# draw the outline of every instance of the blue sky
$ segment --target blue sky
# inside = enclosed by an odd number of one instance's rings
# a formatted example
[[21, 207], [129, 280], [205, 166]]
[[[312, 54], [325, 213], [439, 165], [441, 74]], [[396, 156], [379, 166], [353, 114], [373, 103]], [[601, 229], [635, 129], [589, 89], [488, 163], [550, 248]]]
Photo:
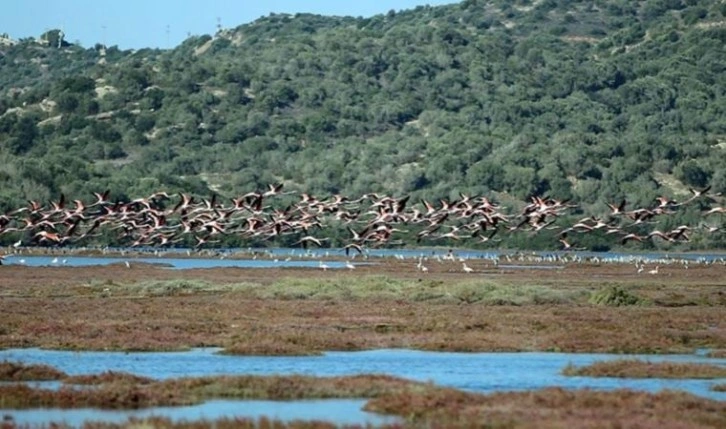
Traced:
[[68, 42], [78, 41], [85, 47], [91, 47], [97, 42], [118, 46], [122, 49], [137, 49], [145, 47], [157, 47], [164, 48], [176, 46], [189, 35], [215, 34], [218, 17], [224, 29], [234, 27], [272, 13], [291, 13], [306, 12], [324, 15], [371, 16], [391, 10], [408, 9], [427, 4], [433, 6], [459, 2], [455, 0], [258, 0], [117, 0], [113, 1], [95, 0], [3, 0], [0, 9], [0, 33], [7, 33], [13, 38], [36, 37], [51, 28], [64, 28]]

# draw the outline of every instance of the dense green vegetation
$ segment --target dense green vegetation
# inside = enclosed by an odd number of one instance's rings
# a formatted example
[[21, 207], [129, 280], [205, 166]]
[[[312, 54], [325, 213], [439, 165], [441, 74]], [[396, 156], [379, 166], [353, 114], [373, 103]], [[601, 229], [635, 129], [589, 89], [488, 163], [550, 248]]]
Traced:
[[[703, 0], [545, 0], [541, 1], [469, 0], [453, 5], [417, 9], [366, 18], [274, 15], [210, 36], [191, 37], [173, 50], [122, 51], [115, 47], [40, 44], [28, 39], [0, 50], [0, 211], [20, 207], [28, 199], [47, 201], [63, 193], [72, 198], [90, 199], [91, 192], [109, 189], [115, 198], [130, 199], [160, 190], [232, 197], [280, 181], [288, 188], [320, 195], [377, 192], [435, 199], [482, 193], [512, 208], [532, 194], [573, 199], [586, 215], [608, 213], [606, 204], [626, 198], [630, 207], [649, 207], [660, 194], [681, 200], [689, 197], [689, 189], [712, 185], [711, 193], [726, 193], [726, 3]], [[700, 224], [700, 205], [667, 218], [668, 225]], [[726, 240], [722, 232], [691, 241], [691, 247], [721, 247]]]

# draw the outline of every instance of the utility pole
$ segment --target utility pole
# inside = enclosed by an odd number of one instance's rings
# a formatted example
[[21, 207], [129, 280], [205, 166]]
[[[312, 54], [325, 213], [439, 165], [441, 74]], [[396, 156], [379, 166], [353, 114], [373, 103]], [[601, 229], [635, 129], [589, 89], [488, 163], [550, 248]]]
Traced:
[[217, 17], [216, 19], [217, 23], [217, 33], [220, 34], [222, 30], [221, 17]]
[[105, 49], [107, 46], [107, 33], [106, 31], [107, 27], [106, 25], [102, 25], [102, 43]]
[[169, 48], [170, 48], [170, 36], [169, 38], [170, 32], [170, 27], [167, 23], [166, 28], [166, 47]]

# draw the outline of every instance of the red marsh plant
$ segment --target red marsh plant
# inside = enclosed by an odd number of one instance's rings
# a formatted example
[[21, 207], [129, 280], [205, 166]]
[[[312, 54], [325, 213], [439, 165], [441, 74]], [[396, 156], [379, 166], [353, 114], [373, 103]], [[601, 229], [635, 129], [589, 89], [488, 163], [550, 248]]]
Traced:
[[116, 409], [196, 404], [209, 399], [269, 399], [276, 400], [342, 398], [368, 398], [418, 385], [420, 383], [385, 375], [360, 375], [343, 377], [276, 376], [233, 376], [201, 377], [156, 381], [140, 378], [135, 381], [130, 377], [117, 378], [126, 381], [99, 384], [96, 389], [81, 389], [63, 386], [58, 390], [40, 389], [21, 384], [0, 386], [0, 408], [22, 409], [44, 407], [76, 408], [85, 407]]
[[[180, 350], [202, 346], [224, 347], [228, 353], [271, 355], [315, 354], [323, 351], [398, 348], [456, 351], [544, 351], [640, 353], [681, 353], [703, 348], [726, 350], [726, 330], [722, 324], [726, 297], [723, 292], [726, 266], [692, 266], [689, 270], [667, 267], [661, 276], [638, 276], [631, 264], [571, 264], [560, 270], [498, 270], [479, 260], [469, 264], [486, 275], [474, 277], [462, 271], [460, 263], [431, 263], [425, 278], [412, 261], [384, 260], [351, 272], [302, 269], [234, 269], [166, 270], [153, 267], [5, 267], [0, 278], [0, 312], [3, 318], [0, 347], [35, 347], [86, 350]], [[639, 305], [632, 305], [631, 295], [637, 296]]]
[[[499, 306], [476, 304], [435, 304], [394, 300], [386, 301], [347, 301], [246, 299], [235, 294], [180, 297], [99, 299], [75, 298], [25, 298], [21, 301], [0, 300], [0, 312], [11, 327], [7, 335], [0, 335], [0, 345], [11, 347], [35, 347], [87, 350], [180, 350], [198, 346], [221, 346], [230, 353], [249, 354], [310, 354], [331, 350], [354, 350], [396, 347], [454, 351], [542, 351], [641, 353], [684, 353], [699, 348], [723, 349], [726, 345], [726, 329], [712, 329], [723, 324], [723, 307], [675, 307], [671, 308], [634, 306], [546, 305]], [[31, 316], [19, 308], [35, 308]]]
[[68, 376], [63, 379], [64, 384], [87, 385], [95, 385], [115, 383], [136, 384], [149, 384], [155, 381], [154, 379], [147, 377], [137, 375], [123, 372], [106, 371], [100, 374], [93, 374]]
[[196, 403], [184, 396], [168, 392], [162, 397], [145, 385], [120, 384], [104, 384], [95, 389], [80, 389], [68, 386], [64, 386], [57, 390], [34, 388], [27, 385], [19, 384], [0, 386], [0, 408], [17, 409], [40, 408], [84, 408], [88, 407], [106, 409], [132, 409], [168, 405], [188, 405]]
[[27, 364], [6, 361], [0, 362], [0, 381], [46, 381], [59, 380], [67, 376], [66, 374], [50, 366], [34, 364], [26, 365]]
[[[84, 429], [156, 428], [161, 429], [284, 429], [308, 429], [361, 428], [359, 425], [341, 426], [332, 423], [321, 421], [306, 421], [302, 420], [284, 421], [262, 417], [258, 419], [242, 418], [224, 418], [213, 420], [203, 420], [191, 421], [185, 420], [174, 422], [167, 418], [159, 417], [151, 417], [146, 419], [132, 418], [121, 424], [113, 423], [91, 422], [84, 423]], [[378, 429], [392, 429], [404, 427], [403, 425], [384, 425]], [[51, 427], [63, 427], [62, 425], [56, 426], [51, 424]], [[372, 427], [367, 425], [361, 427], [368, 428]], [[8, 429], [13, 428], [15, 426], [8, 426]], [[1, 424], [0, 428], [5, 429]]]
[[580, 390], [565, 390], [558, 387], [534, 391], [499, 393], [488, 395], [442, 389], [412, 389], [381, 395], [368, 401], [365, 407], [367, 411], [398, 415], [408, 419], [410, 427], [423, 427], [472, 428], [477, 427], [538, 429], [571, 428], [619, 428], [624, 427], [648, 429], [719, 428], [726, 427], [726, 403], [707, 399], [680, 392], [664, 391], [657, 394], [627, 390], [606, 391]]
[[418, 385], [419, 383], [392, 376], [371, 374], [367, 375], [346, 376], [338, 377], [316, 377], [296, 375], [284, 376], [227, 376], [184, 378], [160, 381], [153, 386], [156, 392], [185, 392], [192, 397], [205, 399], [212, 398], [265, 399], [281, 400], [333, 398], [368, 398]]
[[571, 364], [564, 368], [562, 374], [570, 376], [608, 377], [631, 378], [666, 378], [679, 379], [683, 378], [698, 379], [726, 378], [726, 367], [717, 365], [694, 363], [652, 362], [633, 359], [623, 359], [617, 360], [596, 362], [587, 366], [577, 367]]

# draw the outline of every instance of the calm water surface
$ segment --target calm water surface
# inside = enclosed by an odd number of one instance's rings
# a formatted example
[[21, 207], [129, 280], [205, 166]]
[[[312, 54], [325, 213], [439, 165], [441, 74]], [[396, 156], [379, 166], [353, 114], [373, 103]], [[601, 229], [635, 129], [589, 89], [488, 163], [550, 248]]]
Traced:
[[[130, 263], [158, 264], [158, 265], [174, 269], [218, 268], [223, 267], [254, 268], [313, 268], [320, 269], [320, 259], [308, 260], [249, 259], [199, 258], [141, 257], [130, 257], [126, 258], [114, 257], [66, 256], [41, 256], [7, 255], [4, 264], [11, 265], [23, 265], [32, 267], [49, 266], [59, 266], [80, 267]], [[335, 261], [325, 261], [324, 264], [331, 269], [342, 269], [346, 268], [345, 262]], [[356, 262], [352, 265], [360, 265], [366, 263]]]
[[14, 349], [0, 350], [0, 360], [7, 360], [51, 365], [71, 375], [99, 373], [105, 371], [121, 371], [160, 379], [193, 376], [246, 374], [263, 375], [298, 374], [317, 376], [333, 376], [363, 374], [386, 374], [479, 392], [488, 392], [537, 389], [549, 387], [609, 389], [628, 388], [655, 392], [664, 389], [676, 389], [685, 390], [698, 395], [722, 400], [726, 399], [726, 393], [710, 391], [710, 385], [726, 380], [623, 379], [613, 378], [567, 377], [560, 374], [561, 370], [570, 363], [578, 366], [591, 364], [596, 361], [629, 358], [636, 358], [656, 362], [698, 362], [726, 366], [726, 359], [707, 358], [701, 355], [624, 355], [568, 353], [462, 353], [430, 352], [394, 349], [354, 352], [329, 352], [320, 356], [282, 357], [256, 356], [233, 356], [218, 354], [217, 348], [204, 348], [183, 352], [88, 352], [54, 351], [35, 349]]
[[280, 401], [249, 400], [245, 401], [219, 400], [209, 401], [199, 405], [175, 407], [159, 407], [136, 410], [101, 410], [89, 408], [77, 409], [57, 409], [51, 408], [43, 409], [0, 411], [0, 414], [10, 414], [17, 425], [43, 426], [51, 422], [61, 422], [73, 427], [79, 427], [89, 421], [100, 421], [108, 423], [123, 423], [132, 418], [144, 419], [152, 416], [169, 418], [173, 421], [194, 421], [204, 419], [213, 420], [219, 417], [257, 419], [264, 417], [283, 421], [302, 420], [308, 421], [319, 420], [335, 423], [339, 425], [375, 425], [390, 424], [400, 421], [397, 417], [380, 415], [362, 411], [365, 400], [337, 399], [328, 399], [324, 400]]
[[[72, 266], [76, 267], [129, 263], [159, 264], [174, 269], [210, 268], [223, 267], [256, 268], [282, 268], [286, 267], [305, 268], [319, 268], [322, 260], [331, 269], [346, 269], [345, 263], [340, 261], [328, 261], [332, 257], [342, 258], [346, 254], [340, 249], [321, 249], [309, 250], [282, 248], [250, 249], [215, 249], [217, 256], [213, 257], [196, 255], [192, 252], [193, 257], [181, 258], [173, 257], [190, 251], [186, 249], [166, 249], [157, 255], [155, 249], [132, 249], [148, 256], [104, 257], [61, 255], [48, 255], [44, 256], [15, 254], [7, 255], [4, 263], [10, 265], [43, 266]], [[539, 262], [558, 262], [563, 258], [587, 260], [595, 258], [600, 261], [611, 262], [622, 262], [645, 261], [666, 263], [687, 260], [693, 262], [726, 263], [726, 253], [629, 253], [607, 252], [538, 252], [484, 251], [461, 249], [454, 249], [450, 255], [448, 250], [434, 249], [367, 249], [365, 257], [351, 255], [351, 263], [355, 265], [376, 264], [376, 258], [389, 257], [408, 259], [453, 257], [459, 259], [497, 259], [503, 263], [499, 268], [516, 269], [556, 269], [562, 266], [534, 265], [518, 265], [518, 261]], [[245, 259], [227, 259], [232, 255], [239, 255], [239, 251], [256, 256]], [[129, 249], [112, 249], [113, 252], [129, 251]]]
[[[263, 375], [301, 374], [315, 376], [334, 376], [364, 374], [388, 374], [481, 393], [538, 389], [555, 386], [572, 389], [587, 388], [607, 390], [625, 388], [655, 392], [665, 389], [675, 389], [718, 400], [726, 400], [726, 393], [710, 391], [713, 384], [726, 382], [726, 379], [710, 380], [628, 379], [579, 377], [565, 377], [559, 373], [568, 364], [587, 365], [596, 361], [631, 358], [653, 361], [707, 363], [726, 366], [726, 359], [707, 358], [702, 355], [626, 355], [550, 353], [455, 353], [402, 350], [380, 350], [356, 352], [328, 352], [321, 356], [282, 357], [233, 356], [218, 354], [217, 348], [205, 348], [182, 352], [80, 352], [31, 349], [14, 349], [0, 350], [0, 360], [18, 361], [29, 364], [49, 364], [71, 375], [99, 373], [105, 371], [121, 371], [160, 379], [193, 376], [248, 374]], [[213, 401], [189, 407], [163, 407], [134, 411], [68, 410], [0, 410], [0, 414], [9, 413], [20, 423], [37, 424], [63, 420], [74, 426], [85, 420], [124, 421], [129, 417], [165, 416], [175, 420], [226, 417], [258, 418], [262, 415], [286, 420], [301, 419], [322, 419], [340, 424], [391, 423], [390, 418], [361, 411], [364, 400], [322, 400], [318, 401]]]

